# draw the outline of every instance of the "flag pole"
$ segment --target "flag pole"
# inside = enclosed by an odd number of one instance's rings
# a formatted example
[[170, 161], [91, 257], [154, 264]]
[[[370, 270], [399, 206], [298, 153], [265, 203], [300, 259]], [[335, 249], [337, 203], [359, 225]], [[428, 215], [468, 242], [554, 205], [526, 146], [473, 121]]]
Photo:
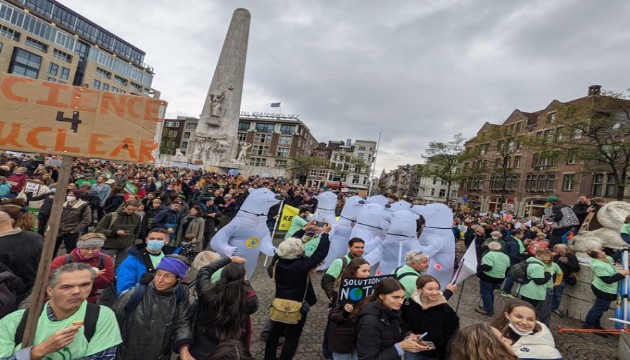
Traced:
[[[274, 228], [271, 234], [271, 241], [273, 242], [277, 228], [278, 224], [280, 218], [282, 213], [282, 209], [284, 205], [284, 200], [282, 200], [280, 204], [278, 214], [276, 217], [275, 223], [274, 224]], [[268, 257], [266, 254], [264, 262], [264, 267], [268, 266], [267, 265]]]
[[375, 152], [373, 160], [373, 164], [372, 169], [370, 172], [370, 184], [368, 190], [368, 196], [372, 196], [372, 189], [374, 181], [376, 161], [381, 138], [381, 132], [379, 132], [379, 135]]

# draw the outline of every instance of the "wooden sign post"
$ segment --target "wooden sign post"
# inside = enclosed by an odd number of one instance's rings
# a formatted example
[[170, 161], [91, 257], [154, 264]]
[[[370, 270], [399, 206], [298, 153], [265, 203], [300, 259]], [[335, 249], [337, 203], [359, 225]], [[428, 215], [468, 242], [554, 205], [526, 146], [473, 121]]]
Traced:
[[63, 156], [60, 172], [43, 250], [33, 291], [22, 346], [24, 348], [33, 344], [38, 319], [40, 315], [49, 275], [49, 271], [60, 223], [74, 157], [106, 159], [142, 163], [155, 163], [154, 152], [159, 146], [155, 139], [156, 130], [163, 120], [167, 103], [161, 99], [101, 91], [0, 73], [0, 124], [0, 148], [20, 152], [50, 153]]

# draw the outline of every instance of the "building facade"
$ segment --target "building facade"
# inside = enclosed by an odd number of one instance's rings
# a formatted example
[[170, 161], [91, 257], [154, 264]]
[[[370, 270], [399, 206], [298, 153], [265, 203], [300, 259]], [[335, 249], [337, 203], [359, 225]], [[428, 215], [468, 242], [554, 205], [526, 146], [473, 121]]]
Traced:
[[[419, 204], [440, 203], [447, 204], [447, 194], [449, 187], [447, 182], [436, 177], [423, 175], [426, 165], [421, 164], [407, 165], [399, 165], [397, 168], [389, 172], [383, 171], [378, 181], [378, 192], [382, 194], [390, 194], [402, 199], [406, 199], [410, 201], [414, 201]], [[450, 187], [450, 194], [448, 197], [448, 202], [451, 207], [458, 203], [458, 189], [459, 185], [457, 182], [453, 182]]]
[[159, 92], [152, 88], [154, 73], [153, 69], [144, 63], [145, 52], [65, 6], [53, 0], [0, 0], [0, 71], [48, 81], [80, 86], [87, 86], [94, 89], [145, 96], [159, 97]]
[[[612, 182], [611, 174], [605, 171], [600, 162], [578, 156], [579, 151], [567, 150], [558, 144], [573, 144], [577, 150], [596, 136], [587, 126], [574, 126], [573, 121], [587, 124], [591, 120], [582, 118], [578, 115], [573, 118], [566, 118], [567, 109], [587, 109], [584, 116], [593, 116], [596, 102], [606, 97], [600, 96], [600, 86], [590, 86], [588, 96], [562, 103], [555, 99], [541, 111], [525, 112], [515, 109], [502, 124], [484, 124], [474, 137], [466, 143], [466, 157], [462, 169], [465, 178], [460, 185], [460, 195], [466, 198], [470, 208], [483, 212], [511, 211], [520, 216], [543, 216], [547, 196], [557, 195], [561, 202], [571, 205], [575, 203], [579, 195], [600, 196], [613, 201], [617, 190]], [[629, 101], [625, 100], [623, 106], [628, 106]], [[630, 133], [626, 133], [623, 137], [630, 137]]]

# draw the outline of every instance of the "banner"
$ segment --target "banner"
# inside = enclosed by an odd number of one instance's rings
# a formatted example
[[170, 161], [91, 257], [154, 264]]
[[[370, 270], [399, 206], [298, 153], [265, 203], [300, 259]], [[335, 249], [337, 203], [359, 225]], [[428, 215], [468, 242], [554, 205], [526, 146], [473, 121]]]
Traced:
[[473, 242], [468, 248], [461, 260], [459, 266], [452, 279], [450, 283], [455, 285], [459, 284], [469, 277], [476, 274], [478, 262], [477, 258], [476, 247]]
[[156, 129], [163, 119], [167, 103], [159, 99], [97, 90], [0, 73], [0, 148], [22, 152], [48, 153], [80, 157], [149, 163], [155, 162], [152, 152], [160, 146], [155, 140]]
[[281, 217], [278, 224], [278, 230], [282, 231], [286, 231], [289, 230], [292, 221], [294, 216], [297, 216], [299, 212], [299, 208], [298, 208], [291, 206], [285, 204], [282, 210]]
[[384, 276], [375, 276], [364, 278], [344, 278], [341, 282], [339, 292], [339, 302], [343, 304], [348, 303], [355, 304], [362, 300], [366, 297], [371, 295], [374, 291], [374, 286], [384, 279], [392, 275], [386, 275]]

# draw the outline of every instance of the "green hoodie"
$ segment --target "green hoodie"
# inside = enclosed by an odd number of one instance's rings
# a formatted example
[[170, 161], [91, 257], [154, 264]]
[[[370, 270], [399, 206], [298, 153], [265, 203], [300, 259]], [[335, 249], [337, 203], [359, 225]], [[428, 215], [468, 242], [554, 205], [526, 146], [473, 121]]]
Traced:
[[615, 282], [611, 284], [608, 284], [602, 281], [600, 277], [609, 276], [613, 276], [618, 273], [614, 266], [614, 262], [611, 257], [607, 257], [608, 262], [597, 259], [592, 259], [591, 266], [594, 277], [593, 275], [592, 285], [599, 290], [606, 293], [613, 294], [617, 294], [619, 282]]

